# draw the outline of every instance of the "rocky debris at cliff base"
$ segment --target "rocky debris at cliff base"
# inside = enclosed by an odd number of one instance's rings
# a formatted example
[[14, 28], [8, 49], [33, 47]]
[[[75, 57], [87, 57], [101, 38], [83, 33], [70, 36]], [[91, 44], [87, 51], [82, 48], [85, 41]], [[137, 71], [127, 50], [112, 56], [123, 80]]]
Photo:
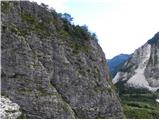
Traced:
[[18, 118], [21, 114], [20, 109], [19, 111], [20, 107], [18, 104], [14, 103], [9, 99], [3, 96], [1, 96], [0, 105], [0, 118], [3, 119], [14, 119]]

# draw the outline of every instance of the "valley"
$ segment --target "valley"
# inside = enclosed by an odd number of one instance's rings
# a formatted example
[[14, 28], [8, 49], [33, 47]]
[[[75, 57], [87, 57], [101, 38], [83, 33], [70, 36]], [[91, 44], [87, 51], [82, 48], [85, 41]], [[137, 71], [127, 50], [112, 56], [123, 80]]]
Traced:
[[117, 89], [117, 91], [121, 100], [121, 102], [123, 105], [124, 115], [125, 113], [126, 118], [133, 119], [144, 119], [142, 118], [149, 119], [158, 119], [159, 117], [159, 102], [157, 102], [157, 99], [159, 99], [159, 76], [158, 78], [159, 70], [159, 41], [159, 33], [156, 33], [155, 35], [142, 46], [136, 50], [135, 51], [132, 55], [131, 58], [126, 61], [125, 62], [117, 73], [112, 82], [113, 82]]

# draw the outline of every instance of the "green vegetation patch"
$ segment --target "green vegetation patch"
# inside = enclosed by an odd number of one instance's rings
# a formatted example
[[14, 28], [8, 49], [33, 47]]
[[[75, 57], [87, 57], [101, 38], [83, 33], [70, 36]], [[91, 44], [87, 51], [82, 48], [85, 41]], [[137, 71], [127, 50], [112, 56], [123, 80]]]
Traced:
[[157, 110], [153, 110], [149, 109], [136, 107], [125, 105], [124, 108], [124, 112], [127, 118], [138, 119], [158, 119], [159, 117], [159, 112]]
[[10, 3], [9, 1], [1, 1], [1, 11], [5, 13], [8, 13], [9, 12], [11, 8]]
[[28, 14], [24, 12], [21, 13], [21, 18], [29, 23], [34, 24], [36, 22], [34, 17], [29, 14]]
[[159, 103], [155, 101], [158, 99], [159, 93], [157, 92], [154, 93], [146, 90], [144, 89], [142, 89], [128, 88], [124, 86], [124, 83], [120, 83], [116, 85], [116, 86], [118, 90], [121, 101], [123, 106], [124, 112], [124, 113], [126, 116], [126, 118], [133, 119], [158, 119], [159, 117]]
[[26, 12], [25, 13], [24, 11], [20, 13], [22, 20], [27, 22], [28, 24], [29, 22], [29, 26], [27, 26], [28, 28], [28, 33], [31, 31], [33, 31], [37, 33], [40, 37], [41, 38], [46, 38], [51, 35], [51, 34], [48, 28], [47, 24], [49, 24], [48, 22], [45, 26], [44, 20], [43, 22], [41, 21], [40, 23], [38, 19], [31, 15]]
[[27, 29], [23, 29], [13, 24], [9, 26], [9, 30], [13, 33], [18, 35], [19, 36], [24, 36], [28, 35]]
[[76, 54], [80, 53], [78, 52], [88, 53], [90, 49], [90, 47], [83, 43], [81, 43], [77, 41], [73, 41], [73, 43], [69, 45], [73, 48], [73, 53]]
[[98, 93], [106, 92], [111, 93], [113, 93], [113, 89], [109, 87], [103, 88], [99, 87], [95, 87], [94, 90]]

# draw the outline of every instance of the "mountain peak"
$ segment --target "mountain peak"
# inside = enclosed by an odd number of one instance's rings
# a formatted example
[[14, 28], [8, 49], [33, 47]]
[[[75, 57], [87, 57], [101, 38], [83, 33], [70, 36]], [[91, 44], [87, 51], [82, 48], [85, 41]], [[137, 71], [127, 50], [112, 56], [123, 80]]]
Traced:
[[[148, 40], [147, 44], [146, 44], [139, 48], [132, 54], [131, 59], [127, 60], [115, 77], [113, 80], [115, 84], [116, 83], [119, 81], [126, 81], [126, 85], [127, 85], [130, 87], [140, 88], [144, 88], [149, 90], [151, 91], [155, 91], [157, 90], [159, 85], [158, 82], [158, 71], [159, 73], [158, 67], [159, 49], [159, 45], [157, 44], [159, 40], [159, 33], [157, 33], [151, 38], [153, 39]], [[153, 70], [154, 72], [154, 73], [152, 72]]]
[[149, 44], [157, 44], [155, 43], [159, 44], [159, 32], [157, 32], [151, 39], [146, 42]]

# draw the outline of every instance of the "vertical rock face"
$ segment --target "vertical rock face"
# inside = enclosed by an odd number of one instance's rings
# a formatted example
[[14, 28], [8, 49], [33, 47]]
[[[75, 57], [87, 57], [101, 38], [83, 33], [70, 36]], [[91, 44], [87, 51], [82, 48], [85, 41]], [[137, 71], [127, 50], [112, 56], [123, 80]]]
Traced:
[[114, 85], [116, 83], [123, 82], [126, 86], [131, 87], [138, 88], [142, 88], [147, 89], [151, 91], [157, 91], [155, 90], [159, 89], [159, 33], [156, 33], [154, 37], [141, 47], [136, 50], [133, 54], [131, 58], [122, 66], [121, 70], [117, 74], [113, 80]]
[[104, 53], [96, 41], [97, 40], [91, 38], [87, 33], [80, 31], [79, 26], [75, 26], [64, 22], [57, 14], [54, 10], [49, 10], [44, 6], [40, 6], [35, 3], [31, 3], [26, 1], [20, 2], [6, 2], [1, 2], [2, 11], [1, 15], [2, 19], [2, 37], [1, 45], [2, 53], [1, 57], [2, 61], [2, 71], [1, 75], [2, 89], [2, 94], [9, 97], [12, 101], [17, 103], [20, 107], [23, 114], [28, 118], [122, 118], [123, 116], [121, 105], [117, 96], [112, 87], [112, 85], [109, 81], [110, 78], [106, 64]]
[[157, 88], [159, 87], [159, 33], [157, 33], [152, 39], [148, 41], [148, 45], [149, 43], [151, 46], [151, 51], [149, 60], [145, 70], [145, 74], [144, 74], [149, 84], [149, 86]]

